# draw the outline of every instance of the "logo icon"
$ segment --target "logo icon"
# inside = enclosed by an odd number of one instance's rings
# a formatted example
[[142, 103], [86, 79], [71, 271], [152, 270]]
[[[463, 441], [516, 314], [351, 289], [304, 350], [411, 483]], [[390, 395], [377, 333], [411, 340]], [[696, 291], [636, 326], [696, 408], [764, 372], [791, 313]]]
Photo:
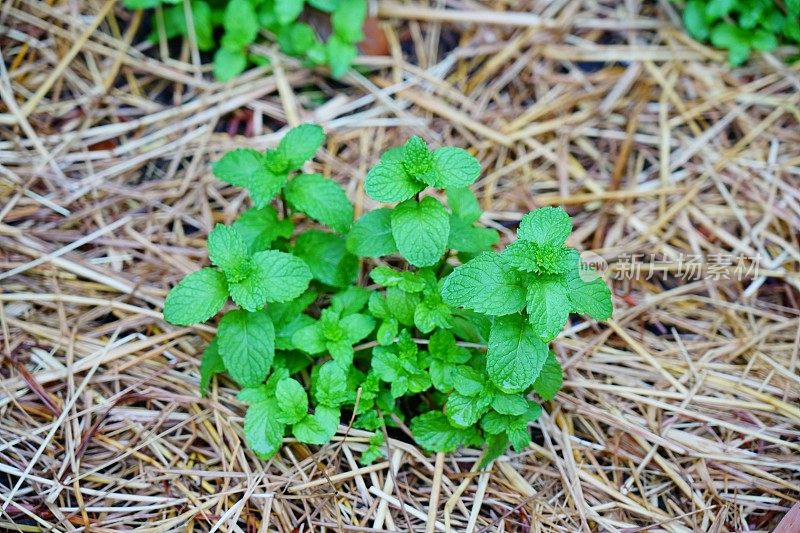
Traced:
[[584, 251], [580, 253], [579, 275], [580, 279], [587, 283], [599, 278], [601, 278], [608, 268], [608, 263], [603, 257], [591, 251]]

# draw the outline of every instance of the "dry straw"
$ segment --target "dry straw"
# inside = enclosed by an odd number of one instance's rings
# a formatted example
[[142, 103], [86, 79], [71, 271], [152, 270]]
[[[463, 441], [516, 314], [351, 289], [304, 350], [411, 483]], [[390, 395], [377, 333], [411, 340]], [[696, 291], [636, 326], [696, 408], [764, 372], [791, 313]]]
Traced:
[[[447, 531], [769, 531], [800, 497], [800, 293], [800, 70], [781, 61], [798, 50], [755, 56], [747, 66], [731, 71], [720, 53], [692, 42], [680, 31], [672, 3], [570, 1], [493, 3], [380, 4], [378, 11], [389, 53], [357, 60], [364, 69], [337, 84], [270, 49], [276, 68], [258, 68], [225, 85], [212, 81], [191, 40], [181, 45], [145, 41], [147, 18], [109, 2], [9, 0], [0, 7], [0, 263], [0, 529], [12, 531]], [[315, 169], [343, 182], [360, 213], [375, 206], [363, 196], [363, 175], [382, 150], [417, 132], [436, 142], [471, 147], [485, 167], [477, 188], [487, 213], [484, 222], [503, 231], [536, 205], [566, 205], [574, 215], [577, 247], [596, 249], [619, 275], [631, 254], [660, 254], [654, 275], [614, 282], [617, 312], [608, 324], [574, 323], [554, 344], [566, 370], [566, 387], [532, 428], [535, 443], [524, 453], [504, 456], [479, 472], [476, 451], [430, 457], [416, 449], [401, 429], [388, 440], [385, 459], [365, 468], [356, 462], [369, 434], [343, 427], [336, 442], [317, 450], [290, 441], [273, 461], [259, 461], [244, 445], [241, 428], [243, 410], [228, 379], [217, 381], [208, 399], [197, 397], [198, 355], [214, 328], [173, 328], [158, 317], [170, 284], [205, 262], [204, 236], [215, 222], [228, 222], [247, 202], [241, 191], [222, 186], [211, 177], [208, 163], [235, 146], [273, 147], [286, 123], [319, 121], [330, 134]], [[676, 265], [685, 256], [722, 257], [755, 256], [759, 273], [741, 280], [712, 275], [685, 281]]]

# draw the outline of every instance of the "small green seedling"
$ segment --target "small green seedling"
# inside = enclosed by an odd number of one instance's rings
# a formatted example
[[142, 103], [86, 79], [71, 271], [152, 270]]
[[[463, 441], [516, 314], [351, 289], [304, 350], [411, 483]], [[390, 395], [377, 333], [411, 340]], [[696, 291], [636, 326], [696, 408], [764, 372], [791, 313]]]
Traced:
[[777, 2], [773, 0], [690, 0], [684, 7], [683, 20], [687, 30], [695, 39], [702, 41], [710, 41], [715, 47], [727, 50], [729, 61], [732, 65], [739, 65], [745, 62], [753, 50], [760, 51], [772, 51], [781, 43], [800, 45], [800, 0], [787, 0], [783, 2]]
[[[154, 17], [154, 28], [149, 38], [156, 43], [162, 35], [168, 39], [180, 36], [191, 37], [199, 50], [205, 52], [214, 51], [213, 72], [217, 80], [226, 81], [239, 75], [251, 64], [261, 65], [268, 62], [268, 58], [248, 51], [251, 44], [265, 41], [259, 37], [270, 34], [284, 53], [300, 58], [309, 66], [328, 65], [334, 78], [341, 78], [348, 70], [357, 55], [357, 44], [365, 38], [362, 29], [367, 11], [367, 0], [253, 0], [226, 0], [221, 2], [192, 0], [188, 13], [181, 0], [125, 0], [125, 6], [131, 9], [158, 8]], [[321, 41], [313, 26], [299, 20], [306, 7], [330, 14], [331, 34], [326, 42]], [[222, 31], [221, 39], [214, 38], [221, 27]]]
[[[328, 443], [343, 422], [374, 432], [360, 458], [365, 465], [383, 454], [384, 427], [409, 419], [414, 439], [428, 451], [451, 452], [462, 446], [485, 446], [484, 464], [513, 447], [520, 452], [530, 444], [529, 424], [542, 414], [541, 401], [553, 400], [562, 385], [562, 369], [548, 345], [560, 332], [573, 312], [601, 320], [612, 316], [611, 292], [597, 272], [582, 264], [578, 252], [565, 244], [573, 227], [569, 216], [560, 208], [540, 208], [522, 217], [516, 239], [499, 252], [493, 249], [500, 239], [496, 231], [479, 225], [483, 213], [470, 187], [482, 170], [470, 152], [450, 146], [431, 150], [420, 137], [412, 137], [402, 146], [388, 150], [366, 176], [365, 189], [374, 200], [393, 205], [369, 211], [353, 223], [353, 208], [340, 185], [320, 175], [300, 172], [325, 141], [321, 127], [307, 123], [289, 131], [275, 150], [236, 149], [213, 165], [214, 174], [224, 182], [249, 190], [252, 204], [231, 226], [217, 225], [208, 236], [210, 266], [188, 275], [169, 292], [163, 314], [170, 323], [184, 325], [204, 322], [225, 309], [214, 338], [204, 352], [200, 368], [200, 391], [206, 395], [216, 374], [226, 373], [242, 387], [238, 398], [248, 404], [243, 431], [251, 448], [264, 459], [276, 454], [288, 433], [304, 444]], [[369, 269], [358, 285], [360, 262]]]

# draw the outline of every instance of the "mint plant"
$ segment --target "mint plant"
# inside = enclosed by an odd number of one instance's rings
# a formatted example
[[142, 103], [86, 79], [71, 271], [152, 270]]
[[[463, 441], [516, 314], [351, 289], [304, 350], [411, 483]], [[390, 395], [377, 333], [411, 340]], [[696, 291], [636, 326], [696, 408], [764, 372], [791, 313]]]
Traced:
[[[357, 44], [365, 38], [362, 29], [367, 11], [367, 0], [260, 0], [190, 1], [191, 10], [188, 17], [181, 0], [125, 0], [125, 6], [131, 9], [159, 8], [153, 18], [154, 26], [149, 39], [156, 43], [162, 33], [167, 39], [190, 35], [189, 17], [195, 41], [199, 50], [205, 52], [215, 51], [213, 59], [213, 73], [217, 80], [226, 81], [240, 74], [251, 64], [261, 65], [268, 62], [268, 58], [249, 52], [249, 46], [257, 42], [262, 34], [268, 33], [284, 53], [300, 58], [309, 66], [328, 65], [334, 78], [338, 79], [346, 73], [357, 55]], [[305, 7], [330, 14], [331, 34], [324, 43], [313, 27], [300, 19]], [[218, 41], [215, 37], [221, 28], [223, 34]]]
[[[565, 244], [573, 225], [562, 208], [540, 208], [522, 217], [515, 240], [500, 251], [493, 250], [500, 239], [496, 231], [478, 225], [483, 212], [469, 186], [480, 176], [480, 164], [467, 150], [451, 147], [432, 149], [418, 136], [386, 152], [366, 176], [365, 189], [374, 200], [394, 206], [375, 209], [353, 221], [353, 209], [343, 189], [328, 177], [300, 171], [325, 141], [321, 127], [306, 123], [289, 131], [274, 150], [239, 149], [228, 153], [213, 165], [213, 172], [223, 182], [248, 189], [252, 205], [231, 226], [217, 225], [208, 237], [209, 266], [188, 275], [168, 293], [163, 314], [168, 322], [185, 325], [206, 321], [223, 310], [216, 336], [203, 353], [200, 369], [200, 394], [212, 389], [215, 375], [227, 373], [242, 389], [238, 398], [248, 405], [243, 429], [248, 444], [262, 458], [276, 454], [287, 434], [301, 442], [320, 445], [330, 441], [343, 421], [374, 432], [360, 458], [365, 465], [383, 454], [385, 428], [408, 420], [414, 440], [428, 451], [450, 452], [462, 446], [485, 446], [484, 463], [505, 452], [509, 444], [519, 451], [530, 444], [529, 424], [541, 416], [542, 402], [554, 399], [562, 384], [562, 368], [548, 345], [560, 332], [573, 312], [601, 320], [612, 315], [611, 292], [597, 272], [581, 264], [579, 253]], [[360, 260], [368, 270], [364, 285], [358, 285]]]
[[753, 50], [760, 51], [772, 51], [781, 43], [800, 45], [800, 0], [787, 0], [783, 2], [777, 2], [773, 0], [689, 0], [685, 6], [682, 16], [685, 27], [691, 36], [700, 41], [710, 41], [715, 47], [727, 50], [730, 64], [739, 65], [745, 62]]

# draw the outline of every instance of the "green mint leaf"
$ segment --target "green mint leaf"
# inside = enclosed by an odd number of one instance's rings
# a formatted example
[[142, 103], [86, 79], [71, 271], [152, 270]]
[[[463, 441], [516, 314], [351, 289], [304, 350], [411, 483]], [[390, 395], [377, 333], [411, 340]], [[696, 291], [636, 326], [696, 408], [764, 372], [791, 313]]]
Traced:
[[550, 352], [543, 366], [539, 375], [533, 385], [534, 391], [544, 400], [552, 400], [561, 388], [563, 381], [563, 375], [562, 368], [558, 360], [552, 352]]
[[453, 328], [453, 333], [463, 340], [474, 343], [485, 344], [488, 340], [489, 334], [491, 327], [491, 321], [490, 317], [468, 310], [462, 309], [454, 312]]
[[590, 281], [584, 281], [577, 271], [572, 271], [566, 275], [566, 292], [573, 311], [576, 313], [588, 315], [597, 320], [606, 320], [611, 317], [613, 310], [613, 306], [611, 296], [611, 291], [602, 278], [596, 277]]
[[371, 279], [383, 287], [397, 287], [406, 292], [420, 292], [424, 290], [426, 286], [425, 281], [416, 273], [408, 271], [399, 271], [389, 267], [376, 267], [370, 273]]
[[318, 405], [315, 409], [314, 417], [323, 429], [325, 433], [325, 437], [323, 444], [329, 443], [336, 433], [338, 429], [341, 416], [341, 412], [339, 407], [324, 405]]
[[347, 389], [347, 375], [344, 369], [337, 363], [332, 360], [320, 366], [314, 384], [314, 393], [318, 404], [336, 407], [351, 400], [351, 395]]
[[214, 175], [220, 180], [235, 186], [242, 187], [248, 187], [254, 181], [261, 179], [266, 170], [262, 154], [254, 149], [244, 148], [240, 148], [227, 153], [218, 161], [213, 164], [212, 169]]
[[[324, 416], [317, 413], [314, 415], [307, 415], [297, 423], [292, 426], [292, 432], [299, 441], [307, 444], [322, 445], [328, 443], [335, 433], [337, 428], [335, 427], [331, 428], [330, 422], [332, 418], [329, 409]], [[316, 410], [325, 412], [326, 411], [321, 407]], [[336, 420], [338, 427], [338, 417]]]
[[318, 174], [301, 174], [289, 182], [285, 190], [286, 199], [291, 207], [328, 226], [339, 232], [345, 232], [351, 227], [353, 216], [353, 208], [344, 191], [337, 183]]
[[397, 287], [389, 287], [386, 292], [386, 303], [392, 314], [396, 318], [400, 324], [407, 326], [413, 326], [416, 307], [420, 302], [420, 296], [416, 293], [409, 293], [402, 290]]
[[303, 260], [288, 253], [272, 250], [255, 253], [252, 259], [252, 269], [250, 274], [243, 282], [230, 284], [231, 297], [241, 306], [251, 311], [260, 309], [268, 302], [284, 302], [292, 300], [297, 297], [305, 291], [311, 278], [311, 272]]
[[367, 337], [373, 330], [375, 326], [375, 322], [373, 318], [364, 314], [353, 314], [345, 316], [341, 319], [340, 323], [346, 334], [347, 341], [352, 345]]
[[[314, 320], [307, 315], [300, 314], [296, 316], [293, 320], [288, 323], [279, 326], [275, 324], [276, 333], [275, 346], [276, 350], [293, 350], [298, 349], [292, 342], [293, 337], [296, 332], [310, 325], [314, 324]], [[292, 357], [290, 362], [299, 364], [309, 362], [307, 358]], [[281, 304], [270, 304], [267, 309], [268, 314], [273, 307]]]
[[474, 444], [480, 441], [480, 437], [474, 427], [463, 429], [452, 426], [445, 415], [440, 412], [432, 411], [413, 418], [411, 425], [411, 431], [417, 443], [430, 452], [452, 452], [462, 446]]
[[323, 332], [322, 325], [315, 321], [314, 323], [298, 330], [293, 334], [291, 342], [296, 348], [312, 355], [322, 353], [327, 349], [326, 344], [327, 341]]
[[[461, 428], [470, 428], [476, 424], [480, 418], [488, 409], [489, 402], [480, 397], [473, 397], [465, 396], [457, 392], [450, 394], [445, 407], [445, 413], [451, 425]], [[457, 379], [455, 379], [453, 384], [457, 384]]]
[[261, 208], [267, 206], [281, 190], [289, 179], [286, 173], [273, 173], [265, 169], [249, 183], [248, 188], [253, 203], [256, 208]]
[[413, 136], [404, 144], [403, 158], [401, 164], [406, 175], [429, 185], [435, 185], [436, 181], [436, 176], [434, 170], [434, 157], [424, 140], [417, 136]]
[[[196, 42], [200, 51], [210, 51], [214, 46], [212, 11], [210, 6], [206, 1], [195, 1], [191, 2], [191, 10]], [[186, 24], [184, 16], [184, 25]]]
[[711, 0], [706, 4], [705, 13], [706, 20], [711, 21], [724, 17], [729, 14], [736, 5], [737, 0]]
[[509, 416], [500, 414], [498, 412], [490, 411], [482, 418], [480, 424], [485, 433], [492, 435], [502, 434], [513, 422], [513, 418]]
[[529, 429], [527, 427], [511, 427], [507, 429], [506, 433], [514, 449], [517, 453], [521, 453], [527, 449], [531, 442], [531, 437]]
[[529, 387], [537, 378], [548, 355], [548, 346], [542, 342], [530, 324], [527, 324], [521, 315], [515, 314], [496, 318], [492, 327], [488, 345], [486, 369], [492, 382], [503, 392], [511, 393], [523, 391]]
[[347, 42], [336, 34], [332, 34], [328, 39], [326, 46], [326, 52], [328, 63], [331, 69], [331, 76], [335, 79], [340, 79], [349, 69], [353, 61], [358, 54], [357, 47], [353, 44]]
[[486, 438], [487, 445], [479, 465], [479, 469], [484, 469], [492, 462], [504, 454], [508, 448], [509, 442], [507, 435], [504, 433], [495, 435], [491, 435]]
[[453, 390], [454, 384], [453, 375], [456, 367], [452, 364], [438, 359], [433, 359], [430, 364], [429, 372], [432, 384], [439, 391], [445, 393], [449, 393]]
[[447, 188], [447, 193], [448, 205], [454, 215], [469, 224], [476, 222], [482, 214], [482, 211], [475, 195], [467, 186], [462, 188]]
[[384, 443], [384, 434], [378, 430], [369, 440], [369, 445], [366, 450], [363, 451], [359, 461], [362, 465], [366, 466], [373, 463], [377, 459], [383, 457], [384, 453], [383, 449]]
[[303, 9], [304, 0], [274, 0], [274, 11], [280, 25], [287, 25], [297, 19]]
[[202, 355], [200, 366], [199, 365], [200, 379], [199, 387], [201, 397], [205, 397], [213, 375], [225, 372], [225, 368], [224, 363], [219, 353], [217, 338], [215, 337], [207, 346]]
[[775, 34], [762, 29], [758, 29], [751, 35], [750, 42], [751, 46], [756, 50], [761, 51], [769, 51], [773, 50], [779, 45]]
[[323, 130], [319, 125], [308, 123], [295, 127], [288, 131], [279, 144], [277, 152], [286, 158], [289, 170], [295, 170], [300, 169], [304, 162], [312, 159], [324, 142], [325, 135]]
[[464, 365], [460, 365], [454, 368], [453, 375], [453, 383], [454, 387], [459, 394], [468, 397], [476, 396], [484, 390], [485, 382], [486, 381], [483, 374], [468, 366]]
[[444, 302], [455, 307], [465, 307], [480, 313], [497, 316], [506, 315], [518, 312], [525, 306], [526, 289], [522, 275], [518, 272], [503, 258], [497, 254], [485, 252], [455, 269], [444, 281], [441, 292]]
[[274, 327], [269, 316], [263, 312], [249, 312], [241, 310], [234, 310], [225, 314], [219, 324], [218, 333], [218, 348], [228, 373], [236, 382], [245, 387], [251, 387], [260, 384], [266, 377], [271, 366], [274, 355]]
[[225, 32], [224, 47], [233, 51], [240, 50], [254, 41], [258, 32], [258, 23], [257, 14], [251, 3], [247, 0], [229, 0], [225, 9], [223, 17], [223, 25]]
[[250, 254], [267, 249], [277, 238], [289, 238], [293, 232], [294, 226], [290, 220], [280, 220], [277, 211], [270, 205], [262, 208], [252, 208], [245, 211], [233, 225], [245, 243]]
[[514, 394], [509, 394], [501, 392], [495, 394], [491, 405], [494, 410], [501, 414], [516, 416], [524, 414], [528, 408], [528, 402], [523, 395], [518, 393]]
[[464, 363], [468, 361], [471, 356], [468, 350], [456, 344], [455, 338], [451, 332], [446, 330], [438, 330], [430, 337], [428, 349], [431, 356], [436, 359], [451, 363]]
[[380, 319], [387, 319], [392, 317], [393, 315], [388, 305], [386, 296], [378, 292], [374, 292], [369, 295], [368, 309], [373, 316]]
[[295, 254], [306, 262], [311, 271], [313, 277], [325, 284], [335, 287], [347, 287], [354, 283], [358, 273], [358, 258], [347, 251], [344, 237], [333, 234], [314, 230], [309, 230], [298, 237], [295, 248]]
[[354, 355], [353, 347], [350, 341], [345, 339], [334, 341], [328, 341], [326, 344], [327, 349], [331, 356], [340, 366], [349, 367], [352, 363]]
[[331, 298], [331, 308], [341, 316], [344, 316], [357, 313], [362, 310], [369, 300], [372, 293], [368, 290], [362, 287], [352, 286], [338, 293]]
[[437, 263], [444, 253], [446, 248], [449, 232], [449, 216], [443, 205], [433, 197], [425, 197], [420, 203], [413, 200], [407, 200], [394, 208], [391, 218], [392, 232], [401, 255], [413, 265], [418, 267], [431, 266]]
[[243, 50], [232, 51], [227, 48], [219, 48], [215, 53], [213, 59], [213, 76], [219, 81], [223, 82], [231, 80], [243, 72], [247, 66], [247, 58]]
[[684, 25], [691, 36], [698, 40], [703, 41], [707, 39], [709, 35], [709, 26], [704, 13], [703, 4], [700, 0], [690, 0], [684, 9], [682, 17]]
[[414, 325], [423, 333], [429, 333], [437, 328], [448, 329], [452, 327], [452, 314], [448, 305], [443, 302], [439, 294], [433, 293], [424, 297], [422, 301], [416, 306], [414, 313]]
[[367, 213], [358, 219], [353, 226], [347, 239], [347, 247], [350, 252], [361, 257], [379, 257], [393, 254], [398, 251], [391, 229], [391, 209], [381, 208]]
[[566, 287], [561, 276], [543, 276], [530, 278], [527, 294], [527, 309], [530, 324], [540, 339], [547, 342], [555, 338], [563, 329], [568, 319], [571, 306]]
[[353, 44], [360, 42], [365, 38], [362, 29], [367, 13], [367, 4], [366, 0], [339, 0], [339, 4], [331, 16], [331, 24], [336, 35], [345, 42]]
[[278, 408], [277, 412], [272, 415], [276, 417], [277, 421], [286, 424], [293, 424], [300, 421], [307, 415], [308, 407], [308, 399], [305, 391], [302, 385], [296, 379], [288, 378], [280, 381], [277, 385], [275, 392], [275, 396]]
[[244, 422], [244, 431], [246, 440], [250, 448], [262, 459], [268, 459], [276, 454], [281, 446], [285, 428], [284, 424], [278, 422], [274, 415], [277, 409], [275, 399], [267, 397], [263, 397], [258, 401], [251, 403], [246, 412]]
[[164, 304], [164, 317], [167, 322], [177, 325], [190, 325], [206, 321], [213, 316], [223, 307], [228, 297], [228, 286], [224, 273], [212, 268], [203, 268], [184, 277], [168, 294]]
[[123, 5], [128, 9], [134, 10], [137, 9], [145, 9], [154, 8], [162, 4], [162, 0], [124, 0]]
[[487, 228], [476, 227], [469, 223], [452, 214], [449, 219], [450, 229], [447, 246], [448, 248], [462, 252], [471, 253], [478, 253], [490, 250], [492, 246], [499, 242], [499, 234], [495, 230]]
[[373, 350], [371, 366], [376, 375], [383, 381], [391, 383], [399, 379], [403, 372], [403, 370], [400, 359], [391, 347], [383, 346], [376, 346]]
[[530, 241], [519, 240], [507, 246], [501, 254], [508, 262], [518, 270], [540, 274], [563, 274], [574, 269], [579, 262], [580, 258], [576, 250], [559, 245], [549, 244], [540, 244]]
[[542, 244], [563, 245], [572, 230], [572, 222], [569, 216], [563, 209], [554, 207], [545, 207], [533, 211], [527, 214], [522, 218], [518, 230], [518, 238], [524, 240]]
[[731, 49], [747, 42], [748, 36], [745, 31], [730, 23], [723, 23], [715, 26], [711, 34], [711, 40], [713, 45], [719, 48]]
[[376, 333], [376, 339], [379, 345], [385, 346], [393, 343], [398, 335], [399, 323], [395, 318], [388, 318], [382, 321]]
[[267, 312], [270, 316], [276, 328], [282, 328], [295, 321], [305, 309], [315, 301], [318, 295], [314, 290], [308, 290], [296, 299], [287, 302], [279, 303], [273, 303], [267, 308]]
[[386, 157], [386, 152], [378, 164], [367, 173], [365, 184], [365, 191], [370, 197], [377, 201], [386, 203], [401, 202], [410, 198], [425, 188], [425, 184], [407, 175], [403, 167], [402, 160], [394, 156]]
[[333, 12], [339, 4], [339, 0], [307, 0], [308, 4], [317, 9], [324, 12], [329, 13]]
[[[279, 26], [277, 36], [278, 43], [281, 49], [286, 53], [292, 55], [301, 55], [306, 54], [318, 45], [318, 41], [315, 31], [310, 25], [300, 22], [296, 22], [288, 25]], [[300, 162], [296, 168], [299, 168]]]
[[249, 275], [251, 270], [250, 259], [246, 244], [236, 228], [217, 224], [208, 236], [208, 248], [210, 261], [224, 272], [229, 282], [236, 282], [240, 281]]
[[433, 155], [435, 174], [435, 186], [438, 188], [460, 188], [467, 187], [473, 183], [478, 177], [481, 171], [480, 163], [468, 151], [455, 147], [444, 147], [434, 150]]

